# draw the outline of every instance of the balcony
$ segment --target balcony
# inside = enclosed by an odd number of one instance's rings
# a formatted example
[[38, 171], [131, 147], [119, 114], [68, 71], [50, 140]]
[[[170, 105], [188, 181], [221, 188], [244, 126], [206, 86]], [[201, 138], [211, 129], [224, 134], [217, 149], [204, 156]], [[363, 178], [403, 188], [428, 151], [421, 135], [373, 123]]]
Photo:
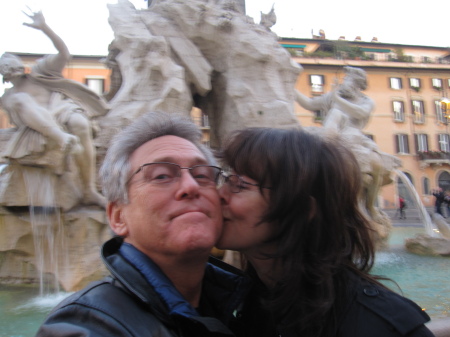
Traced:
[[428, 166], [435, 165], [439, 166], [444, 165], [450, 165], [450, 154], [449, 152], [441, 151], [420, 151], [416, 154], [420, 162], [420, 168], [424, 168]]

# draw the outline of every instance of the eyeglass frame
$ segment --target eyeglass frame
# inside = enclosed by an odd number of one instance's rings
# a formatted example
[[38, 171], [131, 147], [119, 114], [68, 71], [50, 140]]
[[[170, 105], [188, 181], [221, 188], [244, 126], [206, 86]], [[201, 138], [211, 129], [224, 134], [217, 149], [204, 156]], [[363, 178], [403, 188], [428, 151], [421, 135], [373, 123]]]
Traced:
[[[267, 187], [245, 181], [240, 175], [236, 174], [228, 174], [223, 171], [222, 170], [221, 175], [223, 180], [222, 185], [223, 185], [227, 184], [230, 188], [231, 193], [238, 193], [242, 192], [243, 184], [258, 187], [262, 189], [272, 189], [271, 187]], [[239, 185], [235, 185], [237, 186], [239, 190], [235, 192], [231, 190], [231, 186], [228, 182], [231, 176], [232, 178], [233, 176], [238, 178], [239, 181]]]
[[185, 169], [188, 170], [192, 178], [201, 186], [196, 179], [192, 176], [191, 171], [193, 169], [197, 167], [208, 167], [212, 168], [217, 169], [219, 170], [216, 177], [216, 181], [214, 182], [213, 180], [215, 186], [217, 187], [222, 184], [221, 183], [221, 179], [223, 171], [222, 168], [213, 165], [201, 164], [195, 165], [191, 167], [183, 167], [175, 163], [167, 162], [153, 162], [149, 163], [145, 163], [139, 166], [139, 168], [132, 173], [126, 182], [126, 185], [128, 185], [132, 178], [137, 174], [142, 171], [144, 167], [150, 166], [156, 164], [167, 164], [175, 166], [179, 168], [180, 175], [175, 177], [177, 178], [181, 178], [181, 170]]

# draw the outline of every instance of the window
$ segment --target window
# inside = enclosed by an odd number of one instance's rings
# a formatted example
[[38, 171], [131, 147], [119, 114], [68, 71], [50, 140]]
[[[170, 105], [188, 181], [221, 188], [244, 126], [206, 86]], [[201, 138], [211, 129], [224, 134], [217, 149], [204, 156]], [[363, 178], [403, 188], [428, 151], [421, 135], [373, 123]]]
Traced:
[[418, 88], [419, 90], [421, 86], [421, 82], [419, 78], [410, 78], [409, 80], [410, 84], [410, 88], [418, 91]]
[[442, 79], [436, 78], [432, 78], [432, 87], [437, 90], [442, 90], [442, 85], [443, 87]]
[[104, 79], [102, 78], [89, 77], [85, 79], [85, 84], [93, 91], [97, 94], [100, 95], [102, 95], [104, 91]]
[[429, 187], [430, 185], [429, 178], [425, 177], [423, 179], [423, 194], [430, 194], [430, 187]]
[[436, 117], [437, 121], [442, 123], [447, 124], [448, 122], [448, 120], [443, 112], [441, 101], [437, 100], [435, 100], [434, 103], [435, 103], [435, 107]]
[[397, 90], [402, 89], [402, 82], [401, 78], [393, 77], [391, 78], [390, 79], [390, 87]]
[[312, 90], [313, 93], [322, 93], [324, 89], [323, 90], [324, 82], [324, 76], [322, 75], [310, 75], [310, 83]]
[[414, 117], [414, 122], [417, 123], [424, 123], [425, 121], [424, 106], [423, 101], [415, 100], [413, 100], [412, 103], [412, 109]]
[[393, 106], [394, 120], [398, 122], [404, 122], [405, 118], [404, 117], [404, 103], [401, 101], [393, 101]]
[[191, 117], [197, 126], [204, 128], [208, 128], [210, 127], [208, 114], [207, 116], [204, 112], [197, 108], [193, 108], [191, 112]]
[[201, 127], [210, 127], [209, 120], [209, 116], [203, 112], [202, 111], [201, 120]]
[[324, 121], [326, 117], [326, 113], [322, 110], [316, 110], [318, 111], [314, 111], [314, 120], [317, 122], [323, 123], [323, 121]]
[[415, 135], [416, 145], [416, 151], [419, 152], [427, 152], [428, 150], [428, 136], [425, 134], [417, 134]]
[[396, 147], [397, 153], [405, 153], [405, 154], [409, 153], [409, 146], [408, 135], [406, 134], [396, 134], [395, 137]]
[[450, 138], [449, 134], [438, 134], [438, 138], [439, 150], [445, 152], [450, 152]]

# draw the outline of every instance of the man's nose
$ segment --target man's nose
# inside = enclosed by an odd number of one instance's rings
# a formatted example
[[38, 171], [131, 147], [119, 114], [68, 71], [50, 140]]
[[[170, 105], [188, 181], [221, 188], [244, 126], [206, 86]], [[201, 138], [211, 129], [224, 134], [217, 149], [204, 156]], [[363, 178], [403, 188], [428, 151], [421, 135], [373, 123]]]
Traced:
[[181, 174], [179, 178], [176, 196], [177, 199], [188, 198], [193, 198], [197, 196], [198, 196], [200, 187], [198, 183], [191, 174], [189, 170], [181, 170]]

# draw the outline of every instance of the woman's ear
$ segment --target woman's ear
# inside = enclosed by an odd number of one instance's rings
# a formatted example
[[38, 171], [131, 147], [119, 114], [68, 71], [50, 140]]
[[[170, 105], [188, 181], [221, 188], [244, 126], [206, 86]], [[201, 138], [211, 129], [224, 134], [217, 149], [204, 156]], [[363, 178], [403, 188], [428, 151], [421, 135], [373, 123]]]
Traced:
[[313, 197], [311, 196], [309, 197], [310, 201], [310, 209], [308, 219], [310, 221], [315, 217], [317, 210], [317, 206], [316, 199]]
[[124, 218], [124, 205], [116, 202], [109, 202], [106, 208], [106, 212], [109, 222], [110, 227], [115, 234], [119, 236], [124, 237], [128, 236], [128, 227]]

